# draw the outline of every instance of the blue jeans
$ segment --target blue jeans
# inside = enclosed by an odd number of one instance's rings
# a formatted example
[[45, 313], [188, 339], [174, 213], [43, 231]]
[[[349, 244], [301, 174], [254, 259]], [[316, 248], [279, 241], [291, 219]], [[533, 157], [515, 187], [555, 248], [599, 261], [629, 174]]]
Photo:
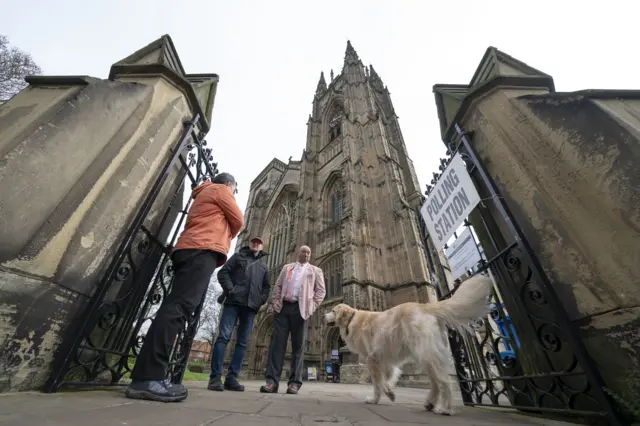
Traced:
[[236, 343], [226, 377], [237, 377], [241, 369], [242, 365], [244, 359], [256, 312], [248, 307], [233, 305], [224, 305], [219, 327], [219, 334], [214, 345], [211, 367], [211, 378], [221, 378], [223, 369], [223, 363], [227, 345], [232, 335], [233, 329], [238, 321], [238, 326]]

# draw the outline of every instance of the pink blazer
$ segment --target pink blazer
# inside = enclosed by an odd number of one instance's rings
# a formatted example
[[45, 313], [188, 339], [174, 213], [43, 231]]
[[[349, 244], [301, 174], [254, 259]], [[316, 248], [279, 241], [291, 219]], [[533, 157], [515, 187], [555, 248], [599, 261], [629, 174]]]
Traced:
[[[299, 303], [301, 315], [305, 321], [309, 319], [320, 305], [324, 299], [326, 293], [323, 273], [321, 269], [313, 265], [309, 264], [306, 270], [305, 275], [302, 280], [299, 297]], [[272, 302], [274, 311], [279, 313], [282, 310], [284, 293], [283, 292], [283, 285], [287, 269], [293, 267], [296, 263], [291, 263], [284, 266], [276, 281], [272, 296]]]

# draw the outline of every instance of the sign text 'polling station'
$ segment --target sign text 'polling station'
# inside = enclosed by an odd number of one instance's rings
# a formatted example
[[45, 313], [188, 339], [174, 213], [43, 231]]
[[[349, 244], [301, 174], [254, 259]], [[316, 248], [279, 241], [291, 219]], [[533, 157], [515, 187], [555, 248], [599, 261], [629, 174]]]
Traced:
[[449, 239], [479, 202], [480, 198], [462, 159], [460, 154], [456, 154], [441, 176], [422, 207], [421, 212], [430, 235], [437, 250], [442, 249]]

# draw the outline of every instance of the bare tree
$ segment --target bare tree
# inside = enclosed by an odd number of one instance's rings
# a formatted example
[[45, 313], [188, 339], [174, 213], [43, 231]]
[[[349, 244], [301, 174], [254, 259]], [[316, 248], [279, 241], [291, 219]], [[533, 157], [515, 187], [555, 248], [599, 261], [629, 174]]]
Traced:
[[6, 101], [26, 87], [25, 77], [32, 75], [40, 75], [42, 72], [39, 66], [35, 63], [30, 54], [23, 51], [14, 46], [10, 46], [8, 37], [0, 34], [0, 101]]
[[213, 345], [218, 334], [221, 311], [222, 306], [217, 302], [217, 298], [222, 294], [222, 289], [217, 279], [217, 271], [215, 271], [211, 278], [200, 317], [197, 334], [197, 339], [207, 341], [211, 346], [211, 351], [213, 351]]

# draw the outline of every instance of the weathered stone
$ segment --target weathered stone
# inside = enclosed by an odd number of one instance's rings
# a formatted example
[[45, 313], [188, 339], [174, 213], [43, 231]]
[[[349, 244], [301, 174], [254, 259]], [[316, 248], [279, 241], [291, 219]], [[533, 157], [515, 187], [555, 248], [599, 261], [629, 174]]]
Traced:
[[366, 365], [360, 364], [343, 364], [340, 369], [340, 382], [347, 384], [359, 384], [370, 383], [370, 377], [368, 369]]
[[595, 362], [596, 366], [605, 376], [606, 392], [619, 402], [622, 410], [629, 412], [632, 407], [639, 407], [638, 403], [640, 396], [640, 361], [638, 357], [640, 350], [640, 308], [633, 308], [629, 309], [620, 309], [615, 311], [593, 316], [583, 321], [578, 322], [585, 345]]
[[87, 298], [48, 281], [0, 268], [0, 333], [0, 392], [38, 389], [50, 376], [50, 366], [56, 349], [65, 336], [68, 324], [77, 313], [79, 307], [86, 303]]
[[[476, 212], [470, 216], [488, 258], [495, 254], [492, 242], [526, 239], [557, 297], [560, 311], [551, 303], [552, 293], [545, 291], [534, 270], [536, 265], [523, 256], [511, 264], [525, 278], [522, 289], [502, 294], [506, 308], [513, 313], [512, 320], [522, 336], [519, 359], [528, 373], [547, 373], [552, 362], [554, 372], [576, 362], [579, 349], [570, 338], [571, 328], [563, 322], [566, 317], [576, 325], [575, 339], [584, 345], [606, 387], [616, 394], [637, 401], [639, 380], [631, 381], [629, 371], [637, 371], [640, 360], [638, 349], [638, 307], [640, 303], [640, 178], [637, 166], [640, 162], [640, 91], [590, 90], [571, 93], [557, 93], [551, 77], [491, 47], [485, 55], [470, 85], [434, 85], [443, 137], [447, 141], [454, 140], [456, 121], [466, 132], [472, 132], [471, 143], [514, 218], [504, 219], [492, 202], [483, 203], [483, 219]], [[507, 224], [515, 221], [522, 235], [515, 236]], [[482, 229], [486, 217], [491, 235]], [[584, 361], [577, 370], [588, 368]], [[533, 315], [530, 325], [526, 313]], [[483, 197], [492, 195], [484, 190]]]
[[[5, 313], [0, 319], [1, 338], [0, 359], [12, 361], [7, 368], [3, 362], [1, 390], [39, 387], [50, 370], [51, 356], [64, 336], [74, 337], [89, 298], [94, 295], [117, 249], [182, 134], [185, 121], [199, 115], [195, 130], [207, 133], [218, 79], [215, 74], [185, 74], [170, 37], [165, 36], [112, 66], [109, 81], [87, 77], [30, 77], [28, 87], [0, 107], [0, 210], [3, 224], [0, 228], [0, 264], [3, 276], [0, 287]], [[167, 178], [144, 221], [144, 225], [164, 241], [178, 211], [171, 212], [163, 229], [158, 229], [173, 194], [179, 189], [178, 165], [168, 171]], [[118, 296], [121, 284], [113, 283], [103, 299], [110, 302]], [[138, 239], [133, 241], [131, 262], [139, 261]], [[92, 336], [95, 344], [100, 345], [100, 336]], [[18, 289], [24, 279], [30, 284]]]

